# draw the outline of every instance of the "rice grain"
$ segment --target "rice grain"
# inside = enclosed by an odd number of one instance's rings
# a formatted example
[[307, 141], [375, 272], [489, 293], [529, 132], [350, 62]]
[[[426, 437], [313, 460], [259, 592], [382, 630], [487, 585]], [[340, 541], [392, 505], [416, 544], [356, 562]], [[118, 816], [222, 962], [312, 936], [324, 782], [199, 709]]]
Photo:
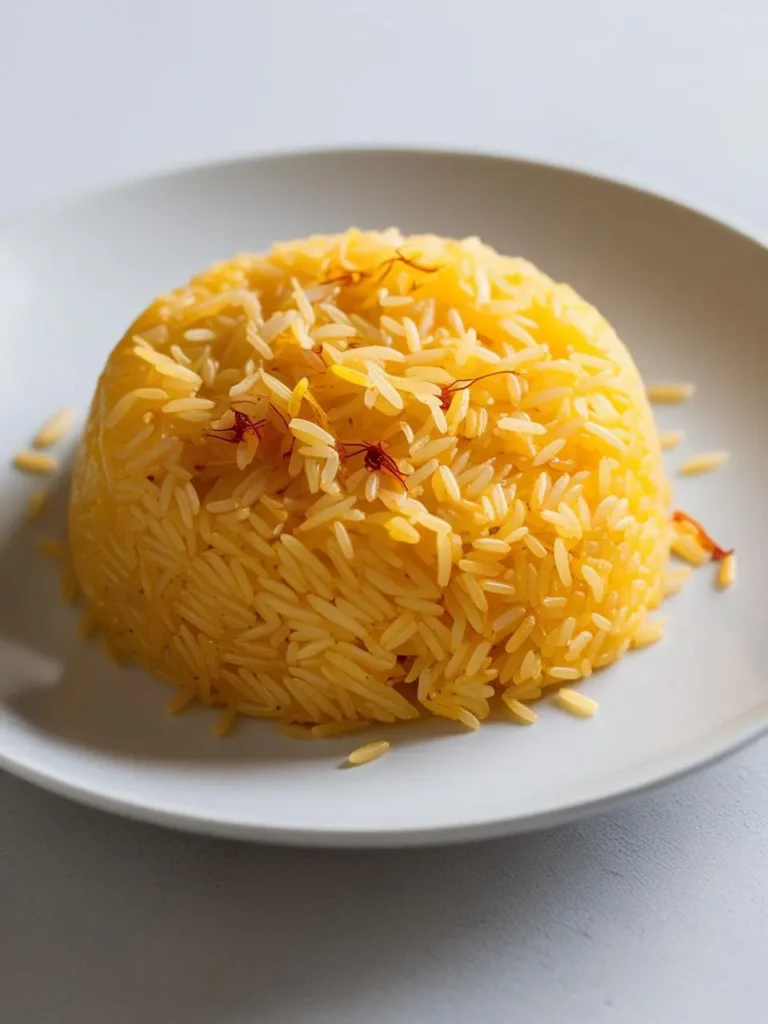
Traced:
[[52, 416], [39, 428], [33, 439], [33, 447], [38, 449], [50, 447], [63, 438], [72, 425], [75, 410], [65, 408]]
[[364, 745], [354, 750], [348, 755], [347, 760], [350, 765], [357, 766], [368, 763], [379, 758], [388, 752], [390, 745], [389, 741], [383, 740], [379, 740]]
[[14, 464], [16, 468], [23, 472], [33, 475], [47, 475], [52, 473], [58, 468], [58, 462], [53, 456], [39, 452], [31, 451], [19, 451], [14, 458]]
[[676, 404], [684, 401], [692, 397], [695, 392], [695, 385], [691, 383], [661, 383], [652, 385], [647, 388], [648, 397], [651, 402], [659, 404]]
[[567, 688], [562, 688], [557, 693], [555, 699], [558, 706], [569, 713], [582, 718], [588, 718], [593, 716], [597, 711], [599, 706], [597, 702], [581, 693]]
[[691, 457], [682, 463], [678, 471], [681, 476], [685, 476], [696, 475], [710, 471], [724, 464], [729, 459], [729, 453], [725, 451], [711, 451], [713, 452], [702, 453]]
[[721, 559], [718, 572], [718, 586], [722, 589], [726, 589], [732, 586], [736, 580], [736, 557], [733, 552], [729, 552]]

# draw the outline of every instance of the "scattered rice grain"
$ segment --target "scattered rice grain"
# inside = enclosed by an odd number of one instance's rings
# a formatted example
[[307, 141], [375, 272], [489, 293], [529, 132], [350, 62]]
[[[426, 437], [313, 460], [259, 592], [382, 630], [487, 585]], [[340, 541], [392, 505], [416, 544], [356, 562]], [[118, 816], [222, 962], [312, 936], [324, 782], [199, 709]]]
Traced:
[[359, 766], [370, 762], [377, 759], [388, 752], [390, 745], [389, 741], [381, 740], [366, 744], [354, 750], [348, 755], [347, 760], [350, 765]]
[[556, 695], [555, 701], [559, 707], [573, 715], [583, 718], [591, 718], [597, 711], [599, 706], [596, 701], [576, 691], [566, 688], [561, 688]]
[[724, 464], [729, 459], [729, 453], [725, 451], [713, 451], [711, 452], [703, 453], [690, 457], [681, 464], [678, 471], [681, 476], [685, 476], [696, 475], [710, 471]]

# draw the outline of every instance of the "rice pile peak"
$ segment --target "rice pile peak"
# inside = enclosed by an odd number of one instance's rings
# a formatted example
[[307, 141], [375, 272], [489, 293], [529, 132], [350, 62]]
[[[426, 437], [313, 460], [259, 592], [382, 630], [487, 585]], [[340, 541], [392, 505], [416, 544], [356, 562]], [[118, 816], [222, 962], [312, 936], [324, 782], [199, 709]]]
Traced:
[[204, 703], [289, 723], [393, 722], [431, 714], [474, 725], [487, 718], [498, 695], [508, 703], [533, 699], [549, 686], [571, 685], [625, 654], [663, 596], [671, 533], [659, 443], [642, 381], [625, 347], [605, 319], [566, 285], [556, 284], [525, 260], [501, 256], [475, 238], [458, 240], [355, 230], [276, 246], [268, 255], [242, 255], [215, 265], [177, 290], [161, 296], [138, 318], [111, 354], [99, 382], [76, 464], [69, 517], [73, 565], [89, 609], [117, 656], [135, 659], [156, 676]]

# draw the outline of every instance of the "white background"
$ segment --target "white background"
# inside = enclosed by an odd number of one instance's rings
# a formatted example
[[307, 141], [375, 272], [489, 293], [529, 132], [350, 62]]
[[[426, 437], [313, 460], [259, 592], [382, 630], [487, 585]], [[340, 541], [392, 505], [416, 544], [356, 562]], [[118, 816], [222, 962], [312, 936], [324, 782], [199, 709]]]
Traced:
[[[8, 1024], [239, 1024], [252, 1021], [324, 1024], [491, 1021], [651, 1024], [764, 1020], [768, 998], [768, 743], [762, 742], [694, 778], [584, 825], [477, 847], [401, 853], [321, 853], [271, 850], [174, 835], [73, 806], [0, 775], [0, 1019]], [[273, 3], [188, 0], [0, 0], [0, 217], [15, 215], [48, 197], [173, 165], [260, 150], [360, 142], [442, 144], [523, 154], [600, 170], [705, 204], [768, 233], [768, 9], [758, 0], [488, 2], [335, 0]]]

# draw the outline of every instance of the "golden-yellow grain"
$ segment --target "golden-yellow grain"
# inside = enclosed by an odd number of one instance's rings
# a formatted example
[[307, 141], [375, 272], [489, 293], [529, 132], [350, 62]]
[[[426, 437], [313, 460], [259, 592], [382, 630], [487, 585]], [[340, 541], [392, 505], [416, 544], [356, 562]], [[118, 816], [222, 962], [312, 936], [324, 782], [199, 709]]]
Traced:
[[659, 641], [664, 636], [665, 620], [659, 620], [657, 621], [649, 621], [638, 629], [631, 640], [631, 646], [634, 648], [639, 648], [651, 645]]
[[235, 723], [237, 716], [237, 710], [232, 706], [228, 706], [222, 710], [213, 727], [214, 734], [219, 737], [222, 737], [231, 731]]
[[458, 712], [458, 720], [470, 730], [477, 730], [480, 726], [480, 720], [471, 712], [464, 708], [460, 708]]
[[[132, 659], [220, 711], [216, 731], [231, 727], [238, 716], [267, 717], [314, 735], [341, 734], [366, 722], [392, 723], [437, 714], [473, 728], [487, 718], [497, 695], [511, 705], [608, 664], [648, 636], [648, 616], [671, 585], [664, 578], [671, 540], [695, 560], [709, 553], [669, 528], [667, 488], [645, 389], [626, 350], [600, 313], [521, 259], [500, 256], [479, 242], [403, 236], [393, 229], [304, 240], [216, 265], [148, 307], [113, 351], [97, 389], [74, 472], [69, 524], [75, 575], [64, 586], [72, 598], [80, 581], [89, 615], [118, 657]], [[536, 715], [522, 704], [516, 718], [529, 723]]]
[[659, 439], [662, 450], [670, 450], [675, 448], [684, 438], [684, 431], [680, 430], [670, 430], [659, 434]]
[[48, 447], [60, 441], [70, 428], [74, 417], [74, 410], [65, 408], [52, 416], [39, 428], [33, 440], [33, 446], [39, 449]]
[[518, 721], [524, 724], [534, 724], [537, 720], [537, 714], [529, 707], [517, 699], [504, 693], [503, 697], [505, 705]]
[[535, 624], [535, 618], [532, 616], [527, 616], [522, 623], [518, 627], [507, 642], [505, 646], [506, 653], [512, 653], [518, 650], [527, 640], [533, 631]]
[[15, 456], [13, 461], [16, 468], [23, 472], [35, 475], [47, 475], [52, 473], [57, 469], [58, 463], [55, 457], [41, 452], [31, 451], [20, 451]]
[[348, 755], [347, 760], [350, 765], [359, 766], [370, 762], [377, 759], [387, 753], [390, 748], [390, 741], [382, 740], [378, 740], [364, 745], [354, 750]]
[[561, 708], [578, 717], [587, 718], [592, 717], [597, 711], [599, 706], [597, 702], [581, 693], [567, 688], [562, 688], [556, 694], [555, 701]]
[[368, 388], [372, 387], [372, 382], [368, 376], [363, 373], [345, 365], [336, 364], [331, 367], [331, 372], [345, 382], [350, 383], [359, 387]]
[[671, 542], [671, 551], [679, 557], [695, 566], [700, 566], [710, 559], [710, 552], [706, 550], [692, 534], [676, 532], [673, 536]]
[[581, 671], [577, 668], [565, 666], [557, 666], [549, 669], [547, 674], [550, 678], [560, 680], [574, 680], [579, 679], [581, 675]]
[[603, 580], [593, 567], [585, 564], [582, 568], [582, 576], [584, 580], [588, 585], [592, 591], [595, 600], [599, 603], [603, 600], [605, 588]]
[[661, 383], [650, 385], [647, 390], [649, 400], [654, 403], [663, 404], [674, 404], [682, 402], [692, 397], [695, 392], [695, 385], [691, 383]]
[[418, 544], [421, 539], [421, 535], [418, 531], [408, 520], [401, 516], [394, 516], [387, 522], [386, 527], [393, 540], [411, 544]]
[[665, 596], [671, 596], [679, 592], [691, 576], [692, 569], [688, 567], [682, 567], [682, 568], [668, 571], [664, 577], [664, 592]]
[[729, 552], [721, 559], [718, 572], [718, 586], [722, 589], [726, 589], [732, 586], [736, 580], [736, 557], [734, 552]]
[[703, 453], [690, 457], [681, 464], [678, 471], [680, 475], [685, 476], [696, 475], [710, 471], [724, 464], [729, 459], [729, 453], [725, 451], [713, 451], [711, 452]]

